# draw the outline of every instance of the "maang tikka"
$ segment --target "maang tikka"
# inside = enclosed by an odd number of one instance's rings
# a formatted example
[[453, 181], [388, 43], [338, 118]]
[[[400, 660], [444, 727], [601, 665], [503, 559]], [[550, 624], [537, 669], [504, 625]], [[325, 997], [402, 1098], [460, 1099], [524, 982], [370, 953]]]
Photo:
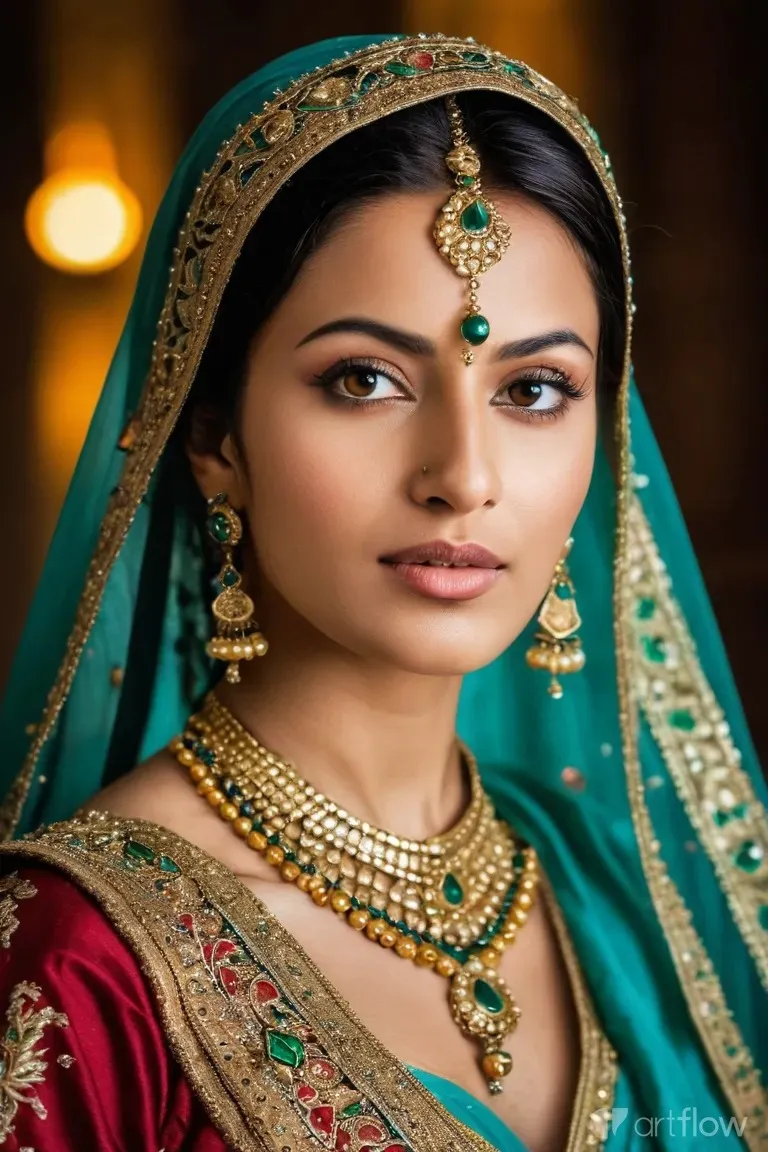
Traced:
[[575, 635], [582, 623], [575, 599], [575, 589], [567, 567], [567, 558], [574, 542], [570, 537], [555, 568], [549, 590], [542, 604], [538, 617], [541, 631], [536, 633], [536, 644], [526, 652], [528, 666], [547, 671], [552, 675], [548, 691], [555, 700], [562, 698], [563, 690], [558, 679], [559, 675], [580, 671], [587, 661], [579, 637]]
[[242, 589], [242, 578], [234, 566], [233, 551], [242, 539], [242, 523], [236, 511], [230, 506], [223, 492], [207, 501], [207, 518], [206, 525], [209, 535], [222, 551], [222, 563], [216, 582], [217, 595], [211, 608], [217, 625], [217, 635], [206, 644], [206, 653], [213, 658], [227, 662], [226, 680], [232, 684], [240, 681], [239, 661], [265, 655], [269, 645], [262, 635], [254, 618], [255, 607], [253, 601]]
[[474, 360], [473, 347], [481, 345], [490, 335], [489, 321], [480, 313], [477, 294], [479, 284], [478, 276], [497, 263], [509, 245], [510, 230], [493, 203], [482, 191], [479, 158], [469, 141], [455, 97], [447, 96], [446, 101], [450, 123], [453, 146], [445, 158], [447, 166], [454, 176], [458, 188], [442, 208], [434, 229], [434, 236], [440, 252], [448, 259], [460, 276], [468, 279], [469, 305], [460, 326], [460, 333], [467, 346], [462, 352], [462, 358], [468, 367]]

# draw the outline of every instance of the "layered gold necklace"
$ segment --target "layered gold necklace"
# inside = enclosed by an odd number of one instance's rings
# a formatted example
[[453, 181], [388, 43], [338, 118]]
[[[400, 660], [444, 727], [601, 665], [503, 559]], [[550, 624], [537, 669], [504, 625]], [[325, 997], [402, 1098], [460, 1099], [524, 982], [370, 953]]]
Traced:
[[539, 879], [535, 850], [515, 838], [509, 826], [496, 816], [493, 804], [483, 787], [474, 757], [461, 741], [457, 741], [469, 776], [470, 802], [457, 823], [446, 833], [421, 841], [400, 838], [351, 815], [301, 778], [292, 764], [264, 746], [242, 726], [212, 693], [170, 747], [199, 792], [247, 844], [320, 906], [327, 906], [370, 939], [421, 967], [430, 968], [449, 981], [452, 1016], [464, 1034], [481, 1044], [481, 1066], [493, 1094], [502, 1091], [501, 1078], [511, 1072], [512, 1060], [502, 1044], [518, 1023], [520, 1011], [497, 968], [502, 955], [527, 920]]

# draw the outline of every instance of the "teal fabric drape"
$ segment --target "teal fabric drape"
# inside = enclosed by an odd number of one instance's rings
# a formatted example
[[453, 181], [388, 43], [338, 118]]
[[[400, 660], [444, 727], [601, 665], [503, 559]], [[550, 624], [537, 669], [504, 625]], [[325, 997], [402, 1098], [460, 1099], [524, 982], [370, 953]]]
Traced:
[[[588, 498], [577, 523], [570, 568], [577, 591], [587, 663], [584, 672], [566, 679], [564, 699], [555, 702], [546, 692], [546, 677], [526, 669], [524, 656], [534, 625], [491, 665], [465, 678], [457, 729], [476, 754], [500, 809], [537, 848], [568, 924], [604, 1029], [619, 1053], [620, 1073], [615, 1106], [628, 1109], [626, 1119], [607, 1138], [610, 1151], [650, 1147], [643, 1118], [657, 1118], [656, 1147], [673, 1150], [688, 1147], [672, 1121], [688, 1107], [727, 1123], [731, 1107], [694, 1022], [644, 870], [625, 769], [626, 734], [621, 731], [615, 622], [612, 614], [617, 507], [615, 479], [601, 445]], [[212, 671], [201, 653], [208, 626], [196, 539], [173, 495], [170, 461], [157, 469], [106, 583], [106, 589], [53, 733], [36, 759], [15, 834], [69, 815], [110, 778], [156, 750], [181, 729]], [[1, 785], [8, 792], [22, 769], [31, 739], [27, 727], [38, 722], [64, 656], [110, 495], [119, 484], [125, 457], [117, 442], [141, 399], [178, 233], [198, 183], [234, 130], [295, 79], [385, 37], [340, 37], [302, 48], [266, 65], [230, 92], [206, 117], [181, 158], [153, 225], [132, 306], [60, 519], [17, 656], [0, 717]], [[693, 816], [682, 800], [671, 758], [649, 720], [641, 717], [637, 751], [651, 819], [669, 874], [683, 896], [723, 989], [728, 1006], [758, 1069], [768, 1068], [766, 1005], [755, 956], [768, 940], [768, 882], [764, 905], [751, 912], [747, 947], [697, 821], [713, 820], [709, 806]], [[729, 666], [668, 474], [632, 382], [630, 408], [636, 493], [698, 651], [698, 665], [724, 712], [742, 763], [728, 778], [751, 792], [749, 836], [733, 869], [734, 883], [754, 883], [768, 867], [761, 856], [766, 794]], [[470, 1123], [467, 1100], [449, 1084], [420, 1074], [446, 1104]], [[488, 1115], [478, 1122], [489, 1140], [517, 1152], [520, 1144]], [[713, 1147], [740, 1147], [743, 1142], [734, 1131], [720, 1132]], [[579, 770], [583, 787], [570, 788], [561, 775], [565, 766]]]

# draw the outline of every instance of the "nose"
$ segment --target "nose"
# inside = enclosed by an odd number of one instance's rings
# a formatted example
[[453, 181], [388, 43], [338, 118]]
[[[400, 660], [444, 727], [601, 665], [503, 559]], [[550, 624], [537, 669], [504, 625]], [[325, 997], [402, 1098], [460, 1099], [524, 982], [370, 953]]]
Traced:
[[422, 410], [423, 423], [414, 465], [411, 487], [412, 497], [419, 505], [435, 509], [446, 508], [464, 516], [484, 507], [493, 508], [499, 502], [501, 481], [496, 462], [493, 429], [493, 412], [486, 395], [480, 396], [465, 384], [452, 390]]

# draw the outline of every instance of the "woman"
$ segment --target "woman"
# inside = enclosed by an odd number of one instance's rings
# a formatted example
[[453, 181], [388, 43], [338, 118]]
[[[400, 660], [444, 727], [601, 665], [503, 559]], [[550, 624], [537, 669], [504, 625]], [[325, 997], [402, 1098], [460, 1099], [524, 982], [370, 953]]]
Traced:
[[6, 1148], [415, 1150], [694, 1147], [713, 1134], [718, 1146], [762, 1148], [767, 1135], [763, 985], [768, 975], [767, 831], [758, 771], [732, 680], [671, 488], [630, 377], [631, 284], [624, 222], [608, 159], [576, 105], [530, 68], [464, 40], [398, 37], [326, 41], [280, 58], [240, 85], [206, 118], [180, 163], [151, 235], [136, 295], [59, 527], [14, 672], [4, 715], [7, 837], [62, 820], [3, 848], [2, 993], [9, 1021], [3, 1042], [0, 1141]]

